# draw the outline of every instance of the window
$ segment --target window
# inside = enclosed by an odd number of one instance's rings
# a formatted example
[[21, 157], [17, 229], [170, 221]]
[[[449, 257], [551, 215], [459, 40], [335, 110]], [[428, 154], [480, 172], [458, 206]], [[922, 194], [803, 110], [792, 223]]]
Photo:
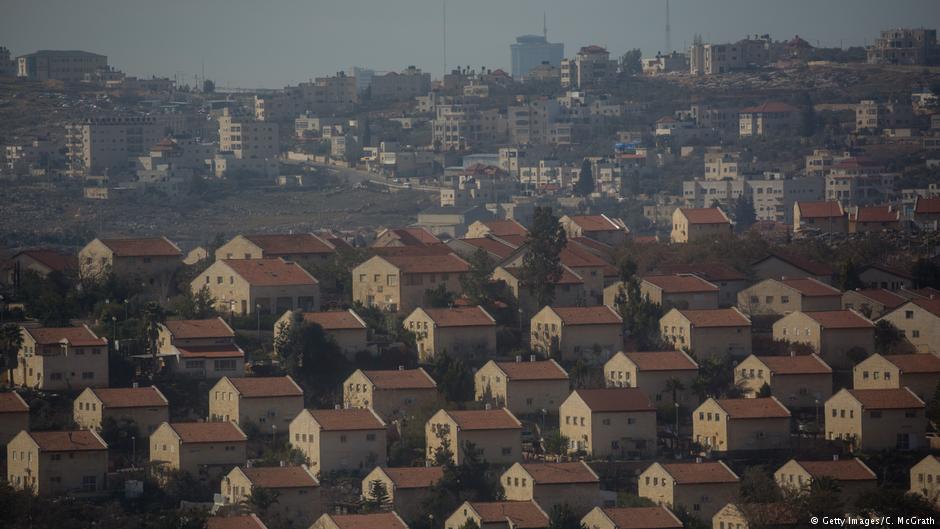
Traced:
[[789, 296], [781, 296], [780, 300], [782, 304], [788, 304], [789, 302]]
[[217, 371], [232, 371], [236, 369], [236, 360], [232, 359], [224, 359], [220, 360], [214, 360], [214, 369]]
[[345, 435], [341, 435], [340, 438], [340, 442], [343, 443], [347, 442], [347, 436]]
[[871, 411], [870, 414], [870, 418], [875, 419], [881, 418], [882, 416], [882, 412], [880, 411]]
[[912, 310], [909, 310], [905, 311], [905, 319], [913, 319], [914, 314]]
[[501, 451], [502, 455], [506, 456], [511, 455], [512, 451], [512, 448], [510, 447], [503, 447]]
[[376, 437], [377, 436], [373, 433], [370, 433], [366, 435], [366, 440], [369, 441], [375, 441]]

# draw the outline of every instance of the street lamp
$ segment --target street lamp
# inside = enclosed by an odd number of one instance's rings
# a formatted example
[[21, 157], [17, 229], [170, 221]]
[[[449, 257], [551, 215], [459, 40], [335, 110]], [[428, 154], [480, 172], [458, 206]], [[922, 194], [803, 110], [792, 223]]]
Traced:
[[132, 457], [131, 461], [133, 468], [136, 468], [136, 436], [132, 436], [131, 438], [132, 442]]
[[124, 299], [123, 304], [124, 304], [125, 320], [125, 322], [128, 318], [128, 305], [129, 301], [128, 299]]
[[277, 427], [276, 423], [271, 425], [272, 431], [272, 447], [276, 446], [276, 437]]
[[5, 299], [3, 295], [0, 295], [0, 325], [3, 325], [4, 321], [4, 315], [6, 308], [6, 304], [5, 306], [4, 299]]
[[256, 303], [257, 328], [257, 337], [260, 343], [261, 337], [260, 321], [261, 309], [261, 305]]
[[679, 449], [680, 434], [679, 431], [679, 417], [680, 405], [676, 400], [674, 403], [675, 411], [675, 426], [676, 446], [675, 446], [677, 453]]
[[115, 345], [117, 345], [117, 341], [116, 324], [117, 319], [115, 315], [111, 317], [112, 321], [112, 338], [115, 342]]

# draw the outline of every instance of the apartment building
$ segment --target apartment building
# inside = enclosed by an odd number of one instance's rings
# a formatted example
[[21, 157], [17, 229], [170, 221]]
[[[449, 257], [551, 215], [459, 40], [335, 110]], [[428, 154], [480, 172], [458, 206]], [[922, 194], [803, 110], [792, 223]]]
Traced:
[[[531, 317], [544, 307], [538, 306], [536, 298], [532, 291], [522, 280], [522, 268], [517, 266], [512, 267], [496, 266], [492, 276], [493, 281], [502, 281], [523, 311], [523, 317]], [[553, 303], [557, 307], [574, 307], [584, 302], [587, 298], [584, 279], [570, 268], [562, 264], [562, 275], [554, 284], [555, 296]]]
[[460, 465], [466, 459], [465, 450], [470, 442], [480, 453], [480, 457], [492, 464], [512, 464], [522, 460], [522, 423], [508, 410], [503, 408], [479, 410], [440, 410], [429, 419], [425, 426], [426, 454], [427, 461], [435, 461], [441, 450], [448, 454], [456, 465]]
[[273, 259], [282, 258], [288, 261], [293, 261], [309, 265], [324, 264], [336, 255], [337, 251], [336, 245], [320, 235], [309, 233], [297, 234], [258, 234], [238, 235], [215, 250], [215, 259]]
[[516, 38], [516, 43], [510, 44], [511, 60], [511, 74], [514, 80], [522, 80], [527, 78], [529, 73], [532, 69], [544, 64], [558, 68], [564, 56], [564, 44], [547, 42], [547, 33], [543, 35], [524, 35]]
[[844, 234], [848, 233], [848, 221], [846, 212], [843, 208], [841, 201], [835, 200], [828, 200], [824, 202], [804, 202], [798, 201], [793, 203], [793, 232], [798, 233], [802, 231], [813, 231], [823, 233]]
[[760, 105], [743, 108], [739, 114], [739, 137], [768, 137], [785, 135], [794, 133], [798, 127], [800, 118], [799, 109], [783, 102], [768, 102]]
[[276, 432], [277, 428], [281, 427], [283, 431], [289, 424], [304, 408], [303, 389], [289, 376], [282, 377], [244, 377], [234, 378], [222, 377], [209, 391], [209, 419], [215, 421], [231, 421], [243, 427], [251, 424], [263, 431], [269, 429]]
[[681, 520], [667, 508], [661, 505], [654, 507], [596, 507], [581, 519], [581, 525], [587, 529], [682, 529], [684, 526]]
[[368, 350], [368, 330], [366, 322], [352, 309], [344, 311], [329, 311], [317, 312], [287, 311], [274, 323], [274, 343], [276, 348], [279, 341], [285, 333], [289, 333], [292, 325], [297, 321], [320, 326], [326, 336], [334, 342], [348, 359], [352, 360], [357, 353]]
[[372, 409], [304, 409], [294, 418], [289, 427], [289, 441], [292, 447], [301, 451], [306, 457], [311, 469], [318, 477], [333, 471], [346, 470], [364, 470], [370, 465], [385, 466], [387, 456], [387, 425]]
[[876, 133], [884, 129], [907, 128], [912, 127], [914, 123], [914, 114], [910, 102], [889, 101], [885, 102], [874, 100], [862, 100], [855, 108], [855, 132], [860, 133]]
[[106, 477], [108, 470], [108, 444], [93, 430], [35, 432], [21, 431], [7, 444], [6, 480], [14, 489], [31, 491], [35, 495], [51, 496], [62, 495], [85, 496], [102, 494], [107, 488]]
[[832, 460], [818, 461], [791, 459], [774, 472], [774, 480], [783, 493], [803, 493], [809, 490], [813, 483], [824, 478], [831, 480], [837, 483], [839, 487], [839, 496], [845, 504], [853, 504], [860, 494], [873, 491], [878, 487], [877, 475], [859, 458], [844, 459], [834, 456]]
[[825, 263], [814, 261], [798, 255], [778, 252], [773, 252], [753, 263], [751, 267], [756, 278], [761, 279], [798, 278], [812, 278], [827, 284], [831, 284], [834, 270], [831, 266]]
[[732, 235], [732, 222], [720, 208], [676, 208], [672, 216], [672, 230], [670, 238], [672, 243], [686, 243], [725, 237]]
[[894, 190], [895, 174], [885, 172], [883, 166], [877, 162], [863, 157], [851, 157], [834, 164], [826, 178], [826, 201], [837, 201], [842, 207], [861, 206], [886, 202], [894, 198]]
[[471, 361], [491, 355], [496, 349], [496, 321], [486, 310], [479, 306], [472, 307], [458, 307], [434, 309], [418, 307], [403, 321], [403, 326], [407, 331], [415, 333], [419, 359], [424, 362], [446, 353], [451, 356]]
[[602, 88], [615, 79], [617, 72], [617, 62], [610, 59], [610, 54], [605, 48], [595, 45], [590, 45], [581, 48], [574, 58], [562, 60], [560, 65], [561, 75], [561, 87], [579, 90], [589, 90]]
[[[605, 386], [609, 388], [625, 387], [641, 389], [657, 406], [661, 402], [669, 402], [674, 396], [681, 405], [688, 406], [699, 403], [690, 390], [693, 382], [698, 375], [698, 364], [688, 355], [681, 351], [639, 352], [628, 352], [618, 351], [604, 365]], [[684, 389], [672, 391], [673, 381], [677, 381]]]
[[768, 64], [774, 56], [772, 48], [773, 42], [768, 35], [754, 35], [752, 39], [751, 35], [734, 43], [718, 44], [695, 42], [690, 46], [689, 57], [690, 72], [694, 75], [709, 75], [720, 74], [742, 69], [762, 66]]
[[940, 459], [933, 455], [927, 455], [910, 469], [910, 493], [917, 494], [922, 496], [936, 506], [940, 505]]
[[884, 288], [867, 288], [847, 291], [843, 294], [842, 301], [842, 309], [853, 309], [858, 311], [870, 319], [876, 320], [887, 313], [897, 308], [907, 302], [907, 298], [893, 292]]
[[693, 274], [676, 274], [674, 275], [648, 275], [643, 277], [640, 286], [640, 293], [642, 297], [665, 308], [678, 307], [693, 309], [717, 309], [719, 305], [719, 287]]
[[609, 217], [603, 213], [599, 215], [565, 215], [560, 218], [559, 222], [570, 239], [583, 237], [604, 243], [613, 246], [618, 246], [624, 243], [629, 237], [629, 230], [622, 219]]
[[458, 529], [472, 523], [483, 529], [511, 529], [515, 528], [538, 529], [548, 529], [550, 521], [547, 514], [535, 501], [504, 501], [484, 502], [466, 501], [451, 514], [444, 522], [444, 528], [449, 529]]
[[163, 423], [169, 421], [169, 402], [156, 386], [148, 387], [116, 388], [87, 388], [74, 399], [73, 406], [73, 420], [81, 429], [92, 429], [100, 432], [109, 422], [113, 427], [128, 423], [136, 427], [138, 434], [144, 439], [151, 434]]
[[109, 348], [107, 339], [98, 337], [87, 326], [58, 328], [46, 327], [21, 328], [22, 344], [17, 354], [17, 368], [12, 371], [12, 384], [42, 391], [74, 391], [90, 387], [107, 387], [109, 379], [109, 367], [108, 360]]
[[369, 408], [386, 421], [410, 417], [438, 400], [437, 384], [423, 368], [405, 369], [401, 366], [398, 370], [357, 370], [343, 382], [343, 402], [345, 408]]
[[7, 443], [21, 431], [29, 431], [29, 407], [25, 400], [15, 391], [5, 391], [0, 393], [0, 450], [5, 450]]
[[481, 109], [479, 105], [475, 103], [464, 102], [437, 106], [435, 110], [435, 118], [432, 122], [432, 142], [434, 146], [446, 151], [460, 151], [479, 146], [502, 142], [507, 136], [507, 119], [496, 109]]
[[936, 61], [940, 52], [937, 45], [936, 29], [912, 28], [894, 28], [881, 31], [880, 35], [867, 50], [867, 59], [869, 64], [891, 64], [924, 65], [931, 64]]
[[555, 414], [558, 407], [567, 397], [570, 391], [569, 375], [558, 363], [551, 359], [538, 362], [533, 354], [527, 363], [518, 356], [514, 362], [489, 361], [474, 373], [475, 399], [493, 407], [504, 407], [517, 416]]
[[68, 169], [67, 174], [73, 177], [81, 177], [107, 175], [122, 176], [130, 174], [134, 167], [134, 157], [147, 155], [151, 147], [155, 145], [165, 136], [168, 123], [158, 116], [138, 115], [116, 115], [90, 118], [66, 125], [65, 138]]
[[656, 453], [656, 409], [644, 391], [636, 388], [605, 388], [601, 389], [575, 389], [559, 408], [560, 431], [569, 441], [569, 453], [583, 453], [595, 457], [647, 457]]
[[83, 81], [86, 74], [93, 74], [99, 71], [108, 69], [108, 61], [106, 56], [84, 51], [72, 50], [39, 50], [39, 51], [17, 57], [17, 76], [34, 81], [47, 81], [54, 80], [75, 83]]

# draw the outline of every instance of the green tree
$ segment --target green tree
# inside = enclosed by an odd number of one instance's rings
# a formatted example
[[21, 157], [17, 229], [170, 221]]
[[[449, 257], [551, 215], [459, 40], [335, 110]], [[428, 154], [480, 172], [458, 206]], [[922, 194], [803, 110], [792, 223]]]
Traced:
[[808, 490], [793, 493], [784, 501], [789, 505], [797, 520], [808, 520], [812, 515], [820, 518], [829, 517], [833, 518], [843, 516], [846, 512], [841, 492], [841, 487], [838, 481], [827, 476], [823, 476], [813, 479]]
[[757, 393], [757, 398], [768, 398], [772, 396], [772, 390], [768, 383], [765, 382], [759, 389]]
[[[630, 49], [621, 56], [620, 63], [621, 71], [626, 74], [631, 75], [642, 73], [642, 51], [639, 49]], [[666, 50], [667, 54], [670, 50]]]
[[734, 210], [735, 226], [738, 232], [744, 232], [756, 223], [757, 219], [755, 210], [752, 201], [743, 195], [734, 200]]
[[568, 503], [558, 504], [553, 505], [549, 514], [549, 520], [548, 529], [583, 529], [585, 526], [581, 523], [580, 519], [575, 513]]
[[159, 344], [158, 344], [160, 324], [165, 321], [165, 313], [162, 307], [156, 302], [148, 302], [145, 307], [144, 311], [145, 333], [145, 341], [147, 354], [151, 357], [152, 366], [155, 368], [159, 351]]
[[424, 306], [432, 308], [445, 308], [453, 306], [455, 299], [455, 294], [448, 291], [445, 284], [441, 283], [436, 287], [425, 290], [424, 299]]
[[206, 93], [214, 93], [215, 91], [215, 85], [214, 81], [207, 79], [206, 78], [203, 82], [203, 92]]
[[467, 520], [458, 528], [461, 529], [480, 529], [479, 525], [475, 522], [475, 520], [471, 518], [467, 518]]
[[479, 248], [469, 257], [468, 262], [470, 266], [469, 272], [460, 277], [460, 281], [463, 293], [474, 305], [486, 305], [491, 301], [489, 290], [490, 282], [490, 278], [494, 269], [494, 265], [487, 252], [483, 248]]
[[640, 280], [636, 273], [638, 265], [631, 259], [625, 259], [620, 263], [619, 270], [621, 286], [615, 300], [615, 305], [631, 338], [635, 341], [639, 350], [657, 350], [662, 347], [659, 328], [659, 320], [663, 315], [663, 310], [661, 306], [652, 302], [646, 297], [641, 294]]
[[879, 487], [875, 489], [865, 491], [859, 494], [855, 502], [855, 507], [858, 514], [870, 517], [880, 517], [885, 516], [890, 519], [913, 516], [922, 517], [931, 517], [937, 514], [931, 502], [921, 495], [895, 488]]
[[387, 510], [391, 503], [390, 495], [384, 482], [377, 479], [369, 482], [369, 496], [363, 505], [366, 512], [375, 512]]
[[861, 279], [858, 268], [852, 260], [847, 260], [842, 262], [836, 274], [835, 282], [837, 287], [844, 291], [853, 290], [864, 288], [864, 284]]
[[896, 346], [900, 345], [904, 340], [904, 335], [894, 324], [889, 321], [881, 319], [875, 325], [875, 329], [874, 334], [875, 342], [875, 351], [881, 355], [890, 354]]
[[911, 273], [915, 288], [925, 288], [927, 287], [940, 288], [940, 265], [928, 259], [921, 258], [917, 260], [912, 268]]
[[734, 363], [730, 356], [725, 355], [720, 357], [710, 356], [698, 362], [700, 367], [699, 372], [694, 381], [692, 389], [702, 402], [709, 397], [722, 398], [733, 398], [740, 397], [743, 393], [740, 387], [734, 383]]
[[18, 325], [13, 324], [5, 324], [0, 330], [0, 363], [2, 363], [0, 369], [8, 371], [9, 381], [13, 381], [13, 371], [18, 367], [18, 353], [23, 343], [22, 333]]
[[289, 327], [282, 329], [274, 343], [274, 347], [282, 368], [304, 388], [306, 401], [326, 406], [332, 402], [332, 388], [341, 383], [349, 373], [350, 365], [335, 342], [325, 332], [321, 326], [304, 320], [301, 312], [295, 310]]
[[184, 290], [182, 294], [176, 298], [173, 309], [178, 315], [185, 319], [206, 319], [211, 318], [217, 315], [215, 308], [216, 301], [213, 297], [207, 285], [205, 285], [194, 293], [189, 289]]
[[926, 413], [927, 417], [935, 427], [940, 426], [940, 382], [937, 386], [932, 397], [927, 404]]
[[552, 212], [551, 208], [545, 207], [535, 207], [532, 225], [526, 239], [527, 250], [523, 258], [521, 277], [522, 285], [534, 296], [539, 307], [552, 304], [555, 294], [555, 286], [561, 277], [563, 271], [560, 260], [560, 254], [567, 244], [566, 233]]
[[445, 350], [436, 355], [431, 368], [432, 376], [438, 383], [446, 399], [450, 402], [462, 402], [472, 400], [474, 393], [474, 386], [473, 375], [461, 359], [452, 356]]
[[279, 503], [280, 492], [266, 487], [252, 486], [251, 493], [245, 500], [245, 504], [254, 512], [261, 515], [265, 514], [274, 504]]
[[568, 437], [563, 435], [557, 430], [552, 430], [544, 435], [543, 438], [544, 448], [546, 453], [554, 455], [563, 455], [567, 453], [570, 441]]
[[579, 178], [575, 185], [574, 191], [576, 195], [584, 197], [589, 195], [595, 191], [595, 181], [592, 173], [591, 162], [587, 159], [583, 159], [581, 165]]
[[780, 490], [772, 475], [764, 465], [753, 466], [747, 467], [741, 476], [738, 498], [742, 504], [763, 503], [771, 503], [781, 501], [781, 497]]

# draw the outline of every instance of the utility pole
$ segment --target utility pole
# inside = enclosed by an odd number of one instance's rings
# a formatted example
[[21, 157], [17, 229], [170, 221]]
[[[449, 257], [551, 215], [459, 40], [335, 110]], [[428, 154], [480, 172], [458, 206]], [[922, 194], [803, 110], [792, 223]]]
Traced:
[[665, 35], [665, 46], [664, 53], [668, 54], [672, 51], [671, 40], [670, 15], [670, 11], [669, 0], [666, 0], [666, 12]]
[[443, 81], [443, 76], [447, 74], [447, 50], [446, 43], [447, 45], [446, 26], [446, 0], [442, 0], [442, 31], [443, 47], [442, 46], [443, 53], [443, 68], [442, 79]]

